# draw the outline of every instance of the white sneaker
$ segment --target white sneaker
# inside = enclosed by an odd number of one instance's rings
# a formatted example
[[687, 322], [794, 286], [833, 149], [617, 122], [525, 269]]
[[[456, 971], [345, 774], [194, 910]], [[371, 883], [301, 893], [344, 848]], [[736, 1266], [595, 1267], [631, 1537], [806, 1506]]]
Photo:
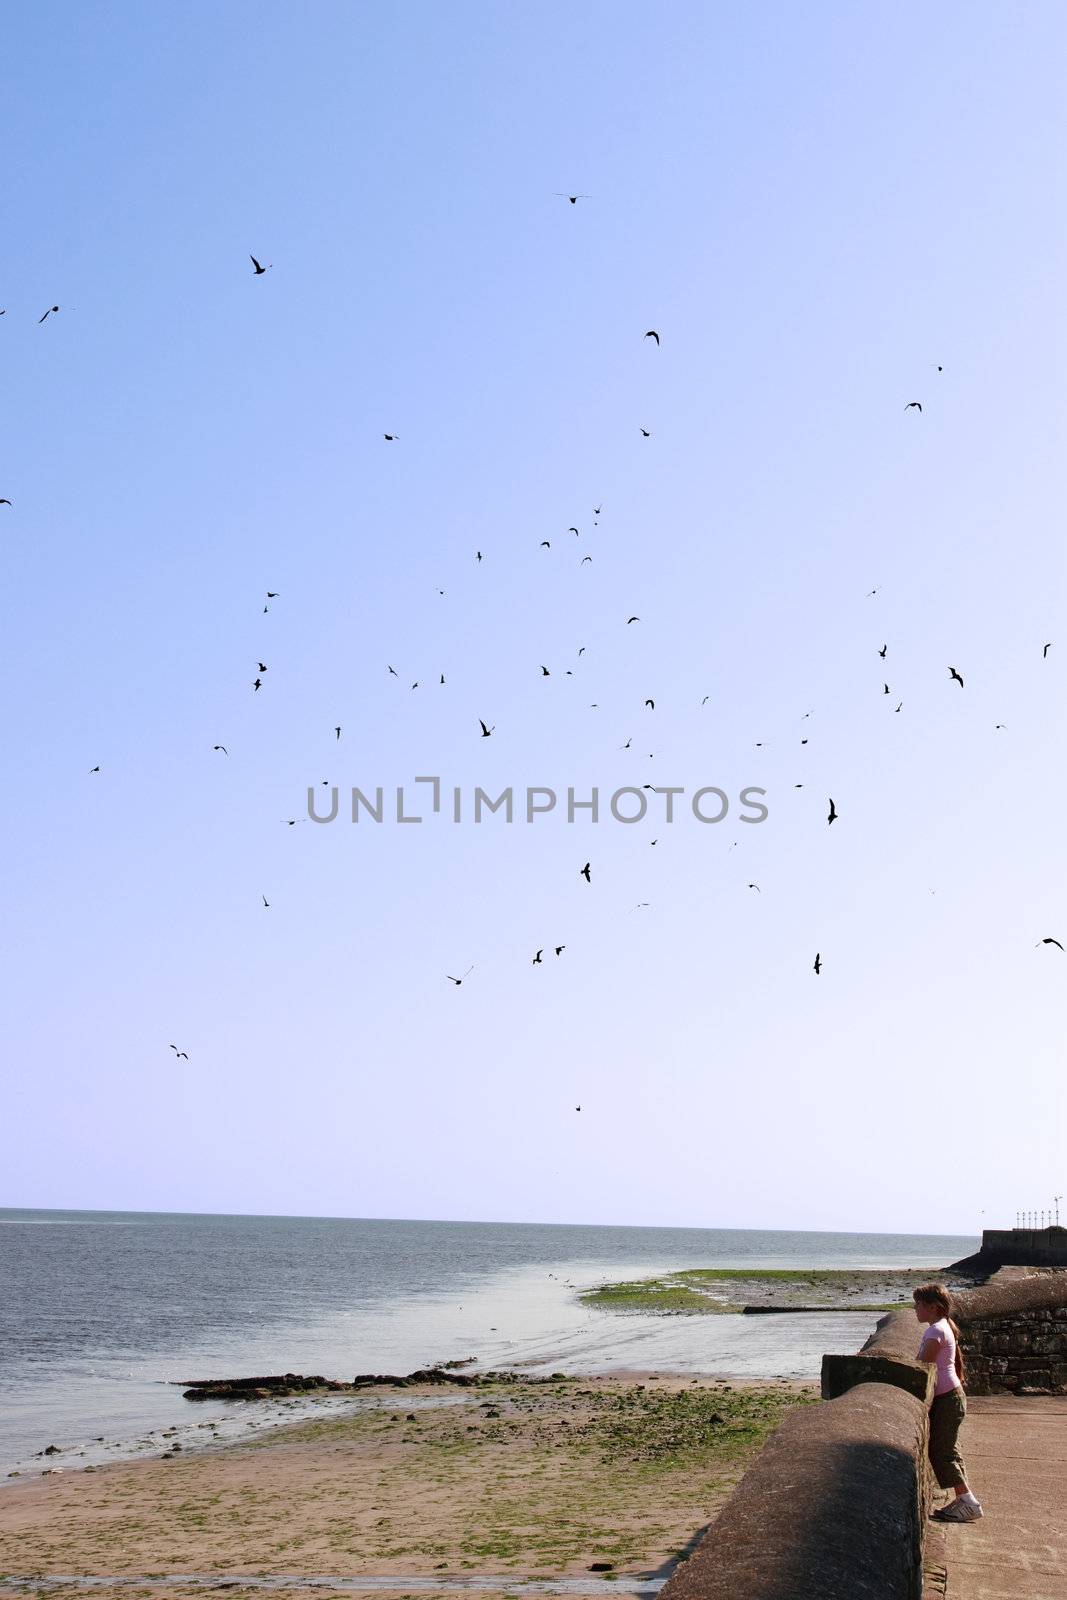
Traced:
[[931, 1520], [942, 1522], [972, 1522], [979, 1519], [983, 1516], [983, 1511], [979, 1502], [969, 1503], [960, 1498], [956, 1498], [954, 1502], [932, 1514]]

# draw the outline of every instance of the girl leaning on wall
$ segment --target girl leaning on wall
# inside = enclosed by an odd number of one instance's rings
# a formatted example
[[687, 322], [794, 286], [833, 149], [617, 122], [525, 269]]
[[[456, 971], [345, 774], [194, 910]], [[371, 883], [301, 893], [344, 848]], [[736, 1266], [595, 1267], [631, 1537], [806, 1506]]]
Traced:
[[960, 1428], [966, 1414], [964, 1383], [965, 1374], [958, 1327], [951, 1317], [952, 1303], [947, 1289], [942, 1284], [932, 1283], [917, 1287], [913, 1292], [917, 1320], [927, 1325], [920, 1343], [918, 1360], [936, 1365], [936, 1382], [929, 1422], [929, 1458], [939, 1487], [954, 1490], [954, 1498], [933, 1514], [933, 1520], [944, 1522], [972, 1522], [983, 1516], [982, 1506], [969, 1488], [958, 1440]]

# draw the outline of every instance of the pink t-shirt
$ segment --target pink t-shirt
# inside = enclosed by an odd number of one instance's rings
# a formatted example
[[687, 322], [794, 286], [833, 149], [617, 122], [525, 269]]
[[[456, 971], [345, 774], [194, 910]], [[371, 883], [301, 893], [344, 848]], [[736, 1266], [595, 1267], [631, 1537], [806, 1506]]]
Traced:
[[925, 1361], [936, 1361], [935, 1397], [947, 1393], [960, 1386], [955, 1370], [956, 1339], [946, 1319], [942, 1318], [928, 1326], [922, 1337], [919, 1350], [919, 1359]]

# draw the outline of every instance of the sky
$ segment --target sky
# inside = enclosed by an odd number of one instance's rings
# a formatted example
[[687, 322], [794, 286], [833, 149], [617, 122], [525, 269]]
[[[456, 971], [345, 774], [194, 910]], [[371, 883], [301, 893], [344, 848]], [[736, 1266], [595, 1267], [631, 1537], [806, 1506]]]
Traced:
[[[1065, 1191], [1063, 1049], [1067, 969], [1065, 900], [1064, 181], [1066, 16], [1061, 5], [589, 4], [43, 4], [7, 18], [0, 308], [0, 660], [5, 732], [0, 1205], [971, 1234]], [[648, 783], [685, 789], [670, 825], [656, 794], [642, 823], [613, 820], [611, 793]], [[469, 817], [475, 787], [518, 796], [517, 820]], [[386, 794], [386, 819], [347, 821], [351, 787]], [[688, 797], [710, 785], [729, 797], [722, 823], [698, 823]], [[307, 787], [341, 794], [338, 821], [307, 821]], [[526, 786], [554, 788], [557, 812], [523, 821]], [[738, 796], [764, 788], [767, 820], [744, 824]], [[434, 817], [417, 776], [440, 776], [446, 808]], [[397, 786], [425, 822], [395, 822]], [[565, 810], [598, 789], [602, 815]]]

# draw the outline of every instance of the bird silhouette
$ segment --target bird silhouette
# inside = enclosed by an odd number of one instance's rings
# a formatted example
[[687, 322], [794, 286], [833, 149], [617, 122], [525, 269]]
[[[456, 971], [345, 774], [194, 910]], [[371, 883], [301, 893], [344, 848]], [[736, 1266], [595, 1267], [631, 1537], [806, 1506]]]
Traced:
[[890, 689], [888, 684], [884, 682], [883, 687], [883, 694], [887, 696], [890, 694]]
[[476, 552], [476, 561], [480, 563], [484, 559], [480, 550]]
[[464, 980], [474, 968], [473, 965], [462, 975], [464, 976], [458, 978], [450, 975], [446, 975], [447, 979], [457, 986], [460, 986]]
[[263, 902], [264, 908], [269, 908], [271, 903], [267, 900], [265, 896], [261, 896]]
[[39, 319], [39, 325], [52, 314], [59, 312], [60, 308], [58, 305], [52, 305]]
[[336, 725], [335, 728], [335, 732], [336, 740], [340, 740], [342, 729], [340, 725]]
[[262, 686], [262, 681], [258, 676], [255, 680], [253, 685], [254, 691], [258, 691]]
[[175, 1053], [177, 1059], [188, 1059], [188, 1054], [185, 1052], [178, 1049], [176, 1045], [170, 1044], [169, 1046]]
[[549, 669], [542, 664], [540, 668], [542, 675], [546, 677], [551, 675]]
[[915, 408], [922, 414], [922, 407], [921, 403], [917, 401], [906, 403], [905, 409]]
[[213, 747], [213, 751], [220, 752], [224, 753], [228, 755], [228, 749], [224, 745], [218, 744]]
[[591, 865], [588, 861], [580, 870], [580, 874], [586, 879], [587, 883], [591, 883]]
[[[1050, 642], [1044, 644], [1042, 654], [1043, 659], [1047, 657], [1048, 650], [1052, 647]], [[8, 502], [0, 502], [10, 504], [9, 500]]]
[[398, 440], [398, 436], [387, 432], [383, 434], [384, 441], [393, 442]]
[[829, 826], [831, 825], [838, 815], [832, 796], [829, 801], [830, 809], [827, 820]]
[[98, 765], [88, 770], [90, 775], [94, 773], [99, 773], [100, 769], [100, 765]]
[[574, 206], [579, 198], [591, 198], [591, 195], [580, 193], [572, 195], [561, 192], [554, 192], [557, 197], [562, 197], [567, 199]]
[[627, 618], [627, 625], [637, 622], [641, 620], [639, 616], [634, 615]]
[[578, 528], [572, 525], [566, 530], [574, 533], [576, 537], [580, 536]]
[[655, 710], [655, 703], [653, 699], [649, 698], [644, 702], [645, 707], [648, 707]]
[[398, 674], [392, 666], [387, 664], [389, 673], [394, 676], [398, 676]]
[[267, 665], [259, 661], [257, 668], [258, 672], [265, 673], [268, 669]]
[[5, 497], [0, 498], [0, 505], [12, 506], [11, 500]]
[[660, 345], [660, 337], [657, 331], [653, 330], [648, 330], [644, 335], [644, 339], [653, 338], [658, 346]]
[[644, 428], [645, 427], [640, 427], [640, 431], [643, 437], [647, 438], [651, 436], [651, 431]]
[[491, 728], [486, 725], [483, 720], [479, 719], [482, 737], [489, 737], [495, 729], [495, 725]]
[[750, 889], [755, 889], [756, 891], [761, 893], [760, 886], [753, 882], [752, 883], [748, 883], [747, 887]]
[[554, 947], [554, 952], [557, 957], [564, 951], [566, 947], [565, 945], [560, 945], [562, 946]]
[[266, 596], [267, 599], [275, 598], [279, 597], [279, 592], [275, 592], [267, 591]]
[[950, 681], [953, 680], [957, 681], [962, 688], [964, 685], [964, 680], [955, 667], [949, 667], [950, 677]]
[[269, 262], [267, 267], [262, 266], [255, 256], [250, 254], [250, 260], [252, 261], [254, 269], [254, 275], [264, 275], [265, 273], [272, 264]]
[[885, 643], [878, 652], [880, 658], [885, 659], [887, 652], [887, 646]]
[[1064, 951], [1064, 945], [1058, 940], [1051, 937], [1044, 937], [1039, 942], [1040, 945], [1054, 945], [1062, 951]]
[[542, 957], [543, 951], [542, 949], [538, 949], [532, 961], [532, 964], [542, 964]]
[[814, 963], [813, 969], [817, 976], [820, 974], [822, 965], [821, 960], [821, 956], [819, 952], [817, 952]]
[[588, 562], [592, 563], [592, 558], [590, 555], [586, 555], [581, 559], [580, 564], [584, 564]]
[[575, 1108], [576, 1112], [581, 1112], [581, 1105], [577, 1105]]

